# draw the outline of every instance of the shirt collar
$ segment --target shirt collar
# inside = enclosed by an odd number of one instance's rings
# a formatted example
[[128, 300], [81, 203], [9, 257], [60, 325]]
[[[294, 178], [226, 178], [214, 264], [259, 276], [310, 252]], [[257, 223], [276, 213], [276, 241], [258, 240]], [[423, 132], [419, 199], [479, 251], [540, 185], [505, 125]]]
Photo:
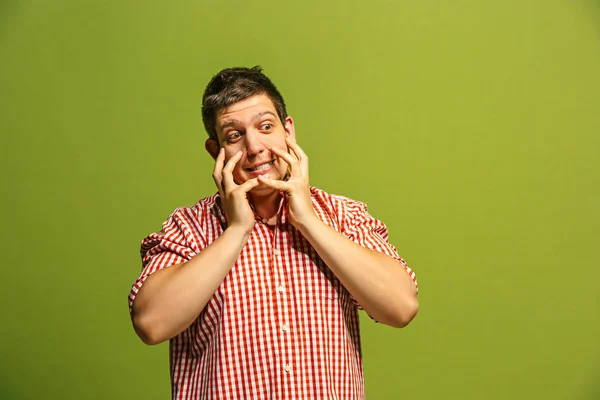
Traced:
[[[283, 191], [280, 191], [280, 197], [277, 211], [275, 215], [270, 219], [276, 221], [274, 225], [281, 224], [285, 224], [288, 218], [287, 213], [287, 199]], [[260, 222], [267, 225], [274, 226], [273, 224], [269, 224], [269, 220], [263, 218], [259, 216], [255, 213], [255, 219]], [[252, 208], [254, 212], [254, 207], [251, 205]]]

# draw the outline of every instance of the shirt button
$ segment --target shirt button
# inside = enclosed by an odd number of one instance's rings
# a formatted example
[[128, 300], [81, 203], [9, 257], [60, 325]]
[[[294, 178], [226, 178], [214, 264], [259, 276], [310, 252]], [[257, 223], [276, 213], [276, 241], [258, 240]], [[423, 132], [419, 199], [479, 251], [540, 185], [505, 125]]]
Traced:
[[290, 372], [291, 368], [289, 365], [285, 365], [284, 368], [285, 372]]
[[274, 255], [277, 256], [279, 255], [279, 250], [277, 249], [274, 250]]
[[283, 293], [285, 290], [283, 286], [279, 286], [277, 289], [278, 292]]
[[289, 328], [287, 324], [283, 324], [281, 327], [282, 331], [286, 332], [286, 330], [287, 332]]

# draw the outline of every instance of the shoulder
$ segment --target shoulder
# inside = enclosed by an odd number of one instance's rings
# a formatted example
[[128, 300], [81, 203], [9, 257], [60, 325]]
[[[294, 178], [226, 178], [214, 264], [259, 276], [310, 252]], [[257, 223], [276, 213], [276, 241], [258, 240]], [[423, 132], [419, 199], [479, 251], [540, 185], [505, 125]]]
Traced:
[[352, 199], [348, 197], [336, 194], [331, 194], [315, 187], [310, 188], [313, 206], [318, 217], [327, 224], [333, 227], [340, 232], [345, 232], [351, 226], [356, 225], [362, 221], [368, 219], [367, 207], [365, 203]]
[[207, 219], [211, 215], [218, 216], [220, 209], [220, 202], [218, 193], [198, 200], [193, 206], [188, 206], [180, 207], [174, 210], [171, 216], [174, 219], [185, 223], [188, 225], [196, 225], [200, 222]]
[[329, 193], [321, 189], [314, 187], [310, 187], [311, 195], [314, 205], [322, 207], [329, 210], [334, 210], [340, 212], [343, 210], [347, 212], [365, 212], [367, 209], [367, 205], [363, 202], [341, 195]]
[[218, 192], [212, 195], [201, 199], [193, 206], [189, 208], [197, 213], [209, 211], [215, 208], [220, 208], [220, 198]]

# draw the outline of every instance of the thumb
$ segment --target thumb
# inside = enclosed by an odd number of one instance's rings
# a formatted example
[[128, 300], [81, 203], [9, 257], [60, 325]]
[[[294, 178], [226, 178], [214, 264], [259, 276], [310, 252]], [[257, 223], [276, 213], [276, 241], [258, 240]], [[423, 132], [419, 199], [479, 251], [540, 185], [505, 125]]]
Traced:
[[260, 184], [259, 180], [257, 178], [253, 178], [253, 179], [247, 181], [241, 185], [240, 184], [239, 188], [243, 193], [247, 193], [248, 192]]

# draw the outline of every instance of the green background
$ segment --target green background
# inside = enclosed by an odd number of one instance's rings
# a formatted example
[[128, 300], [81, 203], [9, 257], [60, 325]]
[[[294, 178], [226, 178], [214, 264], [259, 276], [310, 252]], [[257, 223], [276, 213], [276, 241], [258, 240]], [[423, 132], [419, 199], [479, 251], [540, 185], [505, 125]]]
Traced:
[[167, 345], [145, 347], [132, 330], [127, 309], [127, 293], [140, 270], [139, 245], [144, 235], [156, 230], [173, 210], [214, 192], [200, 112], [201, 94], [210, 77], [223, 67], [262, 65], [284, 95], [295, 121], [298, 140], [310, 157], [312, 185], [367, 202], [372, 214], [388, 223], [391, 240], [419, 276], [421, 312], [409, 327], [397, 331], [362, 318], [366, 384], [368, 399], [600, 399], [600, 349], [598, 248], [600, 223], [600, 1], [511, 0], [399, 1], [181, 1], [1, 0], [0, 5], [0, 110], [2, 199], [2, 253], [0, 399], [169, 399]]

